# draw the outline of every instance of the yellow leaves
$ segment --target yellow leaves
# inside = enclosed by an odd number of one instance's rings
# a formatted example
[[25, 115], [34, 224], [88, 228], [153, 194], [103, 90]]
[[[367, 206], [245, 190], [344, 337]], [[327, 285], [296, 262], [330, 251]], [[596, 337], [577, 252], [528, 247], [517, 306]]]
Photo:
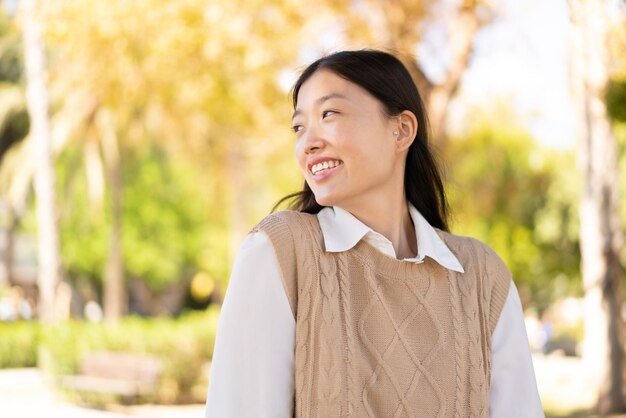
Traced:
[[[247, 187], [254, 187], [258, 212], [266, 213], [291, 178], [300, 178], [293, 175], [292, 145], [288, 122], [290, 107], [287, 95], [278, 84], [280, 72], [295, 65], [308, 6], [296, 1], [269, 4], [264, 0], [66, 0], [43, 2], [41, 12], [49, 54], [50, 84], [57, 121], [83, 128], [65, 131], [76, 141], [71, 144], [83, 146], [90, 141], [102, 139], [99, 131], [90, 139], [84, 127], [92, 123], [92, 115], [84, 111], [74, 112], [73, 97], [80, 97], [84, 108], [107, 108], [114, 118], [122, 152], [138, 149], [155, 142], [172, 154], [184, 153], [187, 160], [201, 165], [207, 179], [202, 187], [216, 189], [215, 195], [232, 188], [225, 157], [235, 150], [242, 159], [242, 177]], [[93, 142], [84, 151], [92, 170], [89, 176], [95, 201], [101, 188]], [[232, 202], [221, 199], [212, 210], [215, 221], [229, 222]], [[214, 273], [216, 265], [223, 266], [225, 258], [222, 253], [209, 271]], [[307, 25], [316, 19], [306, 17]], [[225, 231], [221, 242], [228, 242]]]

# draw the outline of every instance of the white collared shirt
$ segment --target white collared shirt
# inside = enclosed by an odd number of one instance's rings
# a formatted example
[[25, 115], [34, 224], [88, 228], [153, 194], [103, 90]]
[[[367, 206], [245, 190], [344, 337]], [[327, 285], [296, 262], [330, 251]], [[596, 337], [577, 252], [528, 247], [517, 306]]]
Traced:
[[[264, 232], [248, 234], [242, 245], [235, 261], [218, 325], [206, 407], [206, 418], [291, 418], [293, 414], [294, 387], [295, 321], [281, 279], [279, 266], [270, 241]], [[538, 393], [519, 295], [515, 286], [512, 282], [510, 290], [492, 337], [491, 381], [489, 399], [489, 418], [544, 418]], [[338, 207], [326, 207], [317, 214], [327, 252], [339, 252], [349, 250], [363, 239], [387, 256], [397, 258], [392, 243], [385, 237], [371, 229], [348, 212]], [[402, 261], [420, 263], [428, 257], [447, 269], [463, 273], [463, 267], [431, 226], [413, 206], [409, 204], [409, 211], [416, 231], [418, 255]]]

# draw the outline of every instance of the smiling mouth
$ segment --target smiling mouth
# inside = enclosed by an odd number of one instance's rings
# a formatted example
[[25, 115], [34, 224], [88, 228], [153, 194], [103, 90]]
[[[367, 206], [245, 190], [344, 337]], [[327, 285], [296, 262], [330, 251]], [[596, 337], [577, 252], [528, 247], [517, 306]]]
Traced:
[[327, 170], [338, 166], [342, 164], [342, 161], [336, 160], [328, 160], [330, 161], [325, 161], [321, 163], [316, 164], [311, 167], [311, 173], [314, 175], [321, 173]]

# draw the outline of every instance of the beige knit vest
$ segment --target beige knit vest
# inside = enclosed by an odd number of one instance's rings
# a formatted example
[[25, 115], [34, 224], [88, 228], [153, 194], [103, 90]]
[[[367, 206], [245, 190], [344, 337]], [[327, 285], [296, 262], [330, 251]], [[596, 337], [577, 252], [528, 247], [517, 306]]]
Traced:
[[283, 283], [296, 321], [295, 374], [295, 418], [358, 417], [395, 418], [488, 417], [488, 401], [490, 377], [491, 337], [509, 290], [511, 274], [495, 253], [485, 245], [474, 239], [455, 236], [438, 230], [439, 235], [464, 267], [465, 273], [458, 273], [445, 268], [428, 258], [421, 264], [400, 261], [386, 256], [362, 240], [349, 251], [335, 253], [325, 252], [323, 236], [316, 216], [292, 211], [284, 211], [270, 215], [254, 227], [252, 231], [264, 231], [272, 242], [281, 270]]

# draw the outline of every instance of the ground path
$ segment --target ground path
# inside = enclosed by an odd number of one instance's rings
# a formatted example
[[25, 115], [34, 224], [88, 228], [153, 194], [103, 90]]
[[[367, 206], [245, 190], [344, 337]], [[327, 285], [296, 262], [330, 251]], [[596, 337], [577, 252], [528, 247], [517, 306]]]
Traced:
[[[2, 411], [1, 416], [9, 418], [138, 418], [203, 418], [203, 405], [181, 406], [160, 406], [150, 405], [124, 408], [117, 411], [102, 411], [83, 408], [69, 404], [61, 399], [49, 388], [40, 372], [36, 369], [14, 369], [10, 370], [0, 370], [0, 403]], [[582, 363], [578, 358], [537, 355], [533, 357], [539, 390], [544, 406], [554, 410], [568, 411], [587, 408], [592, 402], [591, 393], [585, 385], [585, 381]]]
[[130, 407], [122, 409], [118, 412], [102, 411], [78, 407], [67, 403], [54, 394], [45, 382], [41, 373], [36, 369], [12, 369], [8, 370], [0, 370], [0, 403], [2, 412], [0, 414], [3, 418], [120, 418], [203, 418], [203, 405], [183, 406], [152, 406]]

